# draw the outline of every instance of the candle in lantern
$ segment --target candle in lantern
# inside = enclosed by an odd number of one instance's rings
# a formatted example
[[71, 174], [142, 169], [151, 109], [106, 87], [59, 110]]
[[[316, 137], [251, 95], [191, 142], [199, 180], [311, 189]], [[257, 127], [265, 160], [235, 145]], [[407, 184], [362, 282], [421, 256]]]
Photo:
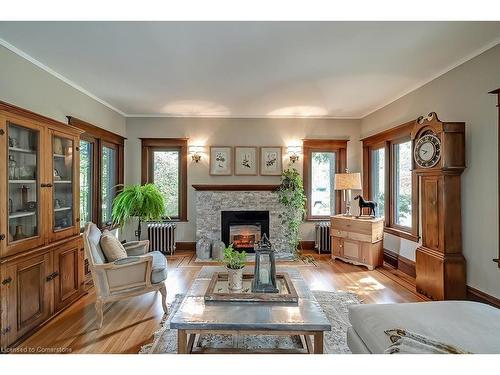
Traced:
[[259, 274], [259, 278], [261, 283], [265, 283], [265, 284], [269, 283], [269, 271], [266, 269], [260, 269]]

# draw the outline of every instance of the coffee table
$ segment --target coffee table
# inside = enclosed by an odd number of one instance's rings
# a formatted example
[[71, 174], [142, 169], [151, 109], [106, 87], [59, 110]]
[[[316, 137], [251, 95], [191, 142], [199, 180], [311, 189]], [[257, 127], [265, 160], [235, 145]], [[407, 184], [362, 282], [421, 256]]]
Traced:
[[[239, 335], [283, 335], [287, 336], [298, 335], [303, 343], [303, 349], [255, 349], [251, 353], [307, 353], [322, 354], [324, 331], [331, 331], [331, 325], [320, 306], [302, 278], [298, 270], [290, 267], [277, 267], [277, 272], [285, 272], [289, 274], [299, 298], [298, 304], [276, 303], [267, 302], [263, 303], [241, 302], [205, 302], [204, 296], [214, 272], [224, 272], [224, 267], [205, 266], [200, 271], [179, 308], [172, 318], [170, 324], [170, 328], [178, 330], [178, 354], [201, 353], [244, 353], [249, 351], [237, 348], [211, 349], [194, 348], [195, 336], [208, 333], [215, 334], [232, 334], [233, 338]], [[245, 267], [244, 272], [252, 272], [254, 267]]]

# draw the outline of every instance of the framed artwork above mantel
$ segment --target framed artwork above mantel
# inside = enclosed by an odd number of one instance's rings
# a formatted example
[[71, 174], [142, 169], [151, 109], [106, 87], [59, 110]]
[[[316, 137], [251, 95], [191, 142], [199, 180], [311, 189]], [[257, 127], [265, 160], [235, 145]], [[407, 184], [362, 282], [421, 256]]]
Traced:
[[235, 146], [234, 159], [235, 159], [234, 166], [234, 174], [237, 176], [256, 176], [258, 167], [257, 147], [249, 146]]
[[210, 168], [210, 175], [215, 176], [228, 176], [232, 175], [233, 171], [233, 147], [229, 146], [210, 146], [210, 162], [209, 160]]
[[260, 175], [265, 176], [281, 176], [283, 168], [282, 161], [282, 147], [278, 146], [269, 146], [265, 147], [260, 147]]

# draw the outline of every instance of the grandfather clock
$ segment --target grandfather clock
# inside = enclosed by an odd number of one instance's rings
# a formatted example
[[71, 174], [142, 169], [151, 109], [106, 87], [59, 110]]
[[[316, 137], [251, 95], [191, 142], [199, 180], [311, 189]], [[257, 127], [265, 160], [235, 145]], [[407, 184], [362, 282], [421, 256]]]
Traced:
[[462, 253], [461, 218], [461, 186], [460, 179], [465, 166], [465, 123], [453, 122], [441, 122], [436, 113], [432, 112], [426, 117], [420, 117], [416, 122], [411, 135], [413, 147], [413, 172], [417, 175], [419, 183], [419, 194], [422, 235], [422, 244], [416, 251], [416, 286], [418, 291], [435, 300], [454, 299], [464, 299], [466, 295], [466, 275], [465, 260]]

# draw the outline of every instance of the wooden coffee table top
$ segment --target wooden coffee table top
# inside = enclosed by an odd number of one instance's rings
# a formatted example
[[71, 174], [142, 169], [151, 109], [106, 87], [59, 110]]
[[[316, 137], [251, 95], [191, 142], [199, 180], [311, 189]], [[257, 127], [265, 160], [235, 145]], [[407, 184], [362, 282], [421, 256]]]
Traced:
[[[201, 269], [178, 310], [173, 317], [169, 326], [174, 329], [193, 330], [233, 330], [250, 331], [257, 330], [314, 332], [331, 330], [331, 325], [320, 306], [302, 278], [298, 270], [288, 267], [277, 267], [277, 272], [287, 272], [291, 278], [299, 298], [298, 304], [237, 302], [205, 302], [204, 296], [214, 272], [224, 272], [224, 267], [205, 266]], [[243, 272], [253, 272], [253, 267], [246, 266]]]

